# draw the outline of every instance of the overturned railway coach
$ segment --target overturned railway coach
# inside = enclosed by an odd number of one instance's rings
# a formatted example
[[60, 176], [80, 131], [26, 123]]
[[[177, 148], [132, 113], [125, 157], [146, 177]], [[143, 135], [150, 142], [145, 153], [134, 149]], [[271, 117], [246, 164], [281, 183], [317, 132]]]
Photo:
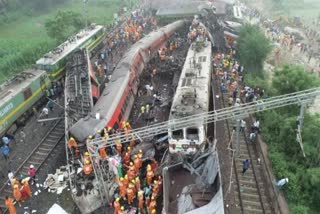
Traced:
[[113, 127], [116, 131], [120, 126], [121, 122], [128, 119], [135, 97], [137, 94], [139, 82], [139, 77], [145, 66], [151, 58], [166, 42], [168, 38], [180, 29], [187, 26], [187, 22], [184, 20], [179, 20], [163, 27], [149, 34], [142, 39], [135, 43], [118, 64], [114, 71], [110, 81], [104, 90], [89, 116], [78, 121], [70, 130], [71, 134], [80, 141], [84, 141], [88, 136], [105, 127]]

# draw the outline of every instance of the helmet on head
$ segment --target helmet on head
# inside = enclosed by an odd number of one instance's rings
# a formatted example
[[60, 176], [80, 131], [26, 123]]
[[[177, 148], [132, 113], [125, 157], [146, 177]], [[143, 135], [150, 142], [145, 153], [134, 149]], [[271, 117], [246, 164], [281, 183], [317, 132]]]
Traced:
[[85, 163], [87, 164], [90, 164], [90, 161], [88, 160], [87, 159]]
[[101, 134], [102, 130], [100, 129], [96, 132], [100, 134]]
[[94, 136], [90, 135], [89, 134], [88, 139], [93, 139], [93, 137]]
[[14, 189], [18, 189], [18, 185], [14, 185]]
[[127, 173], [124, 177], [124, 178], [128, 179], [128, 176]]
[[127, 150], [131, 150], [131, 147], [129, 146], [128, 145]]
[[158, 183], [155, 179], [154, 182], [154, 184], [157, 184]]
[[121, 210], [124, 211], [124, 207], [122, 206], [121, 205]]
[[89, 153], [87, 152], [84, 153], [85, 156], [89, 156]]
[[156, 214], [156, 210], [154, 208], [151, 213], [152, 214]]
[[139, 153], [142, 153], [142, 150], [140, 148]]
[[138, 156], [136, 155], [134, 155], [134, 158], [138, 158]]
[[122, 177], [121, 176], [120, 181], [123, 181], [125, 179]]
[[120, 198], [116, 198], [116, 201], [119, 202], [120, 200]]
[[74, 140], [73, 136], [72, 138], [71, 136], [70, 140]]
[[130, 166], [133, 166], [133, 162], [130, 162]]
[[34, 165], [30, 165], [30, 168], [34, 168]]

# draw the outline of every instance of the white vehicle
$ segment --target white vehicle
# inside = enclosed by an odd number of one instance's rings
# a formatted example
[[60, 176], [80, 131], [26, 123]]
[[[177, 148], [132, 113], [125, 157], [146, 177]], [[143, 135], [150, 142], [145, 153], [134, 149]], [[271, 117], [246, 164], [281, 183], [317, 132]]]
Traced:
[[[209, 109], [209, 103], [211, 92], [210, 85], [211, 81], [212, 61], [211, 63], [212, 54], [211, 43], [208, 41], [194, 41], [189, 49], [183, 69], [178, 84], [171, 108], [169, 119], [174, 122], [174, 120], [185, 117], [207, 112]], [[195, 153], [206, 140], [207, 127], [200, 118], [193, 126], [175, 130], [168, 129], [169, 143], [169, 153], [181, 153], [185, 155], [191, 155]]]

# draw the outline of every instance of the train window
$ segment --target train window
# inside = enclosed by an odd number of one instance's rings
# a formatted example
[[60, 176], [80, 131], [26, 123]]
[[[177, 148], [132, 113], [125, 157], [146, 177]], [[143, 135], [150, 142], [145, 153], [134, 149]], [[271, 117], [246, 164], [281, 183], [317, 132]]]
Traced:
[[122, 118], [122, 116], [121, 111], [118, 117], [118, 121], [121, 122]]
[[28, 88], [23, 92], [24, 96], [25, 101], [26, 100], [33, 95], [32, 94], [31, 88]]
[[199, 140], [199, 138], [198, 129], [196, 128], [188, 128], [187, 131], [187, 139], [192, 140]]
[[181, 129], [173, 131], [172, 132], [172, 138], [175, 139], [183, 139], [183, 130]]
[[198, 59], [199, 64], [201, 62], [206, 62], [206, 58], [208, 57], [205, 56], [200, 56]]

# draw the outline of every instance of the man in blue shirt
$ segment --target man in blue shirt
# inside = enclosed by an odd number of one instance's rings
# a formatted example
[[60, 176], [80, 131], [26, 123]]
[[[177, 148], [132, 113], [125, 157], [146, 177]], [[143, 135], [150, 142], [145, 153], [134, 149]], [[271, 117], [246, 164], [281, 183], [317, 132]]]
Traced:
[[6, 161], [9, 159], [9, 153], [10, 151], [8, 146], [7, 145], [3, 145], [1, 148], [1, 153], [3, 154]]

